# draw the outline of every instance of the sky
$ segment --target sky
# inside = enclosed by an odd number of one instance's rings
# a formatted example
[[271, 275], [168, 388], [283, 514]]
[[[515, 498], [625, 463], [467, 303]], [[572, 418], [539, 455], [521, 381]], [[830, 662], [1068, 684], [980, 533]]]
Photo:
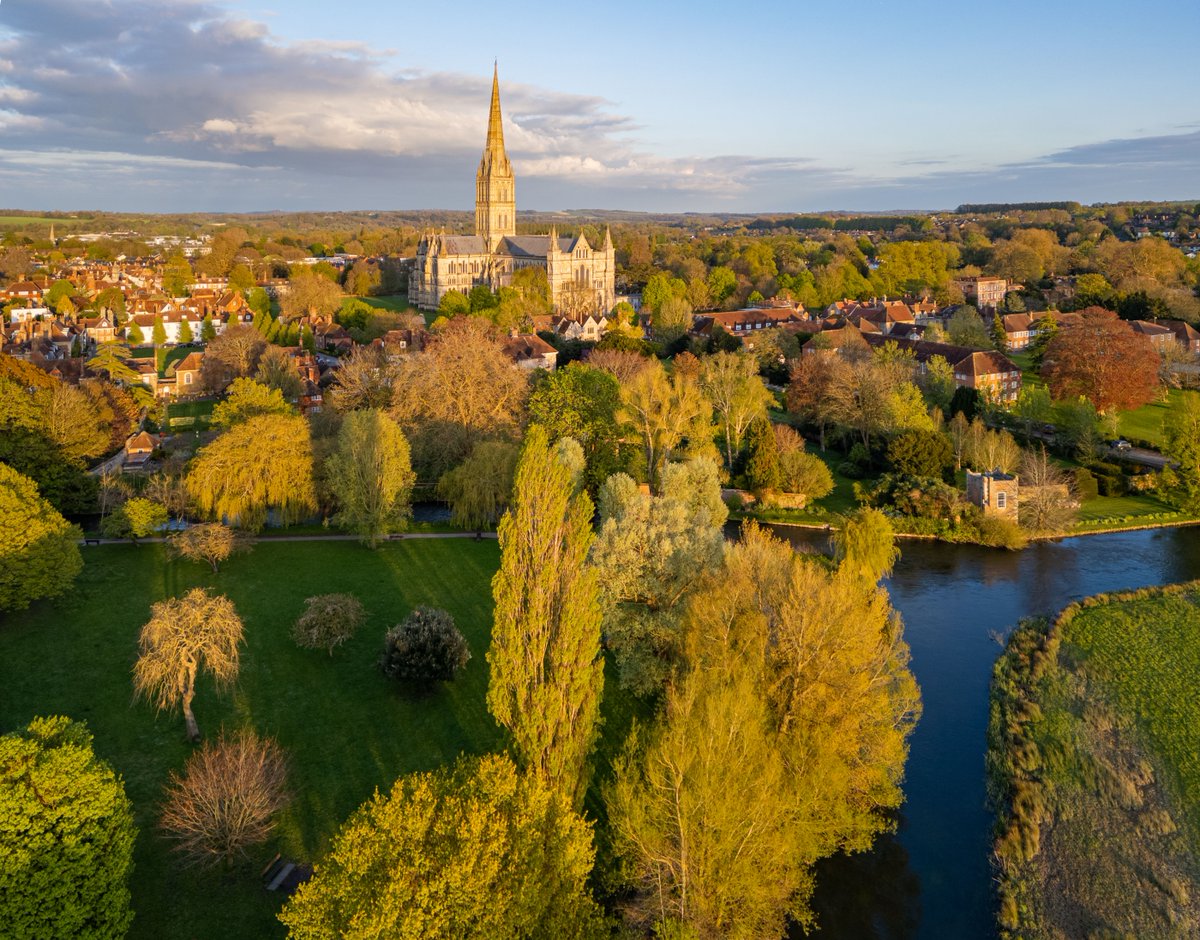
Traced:
[[1197, 0], [1011, 0], [1001, 5], [918, 0], [707, 2], [475, 3], [259, 0], [0, 0], [0, 208], [150, 212], [470, 208], [485, 133], [493, 62], [499, 63], [506, 140], [517, 177], [517, 208], [721, 212], [937, 209], [972, 201], [1200, 199], [1200, 113], [1191, 66], [1200, 29]]

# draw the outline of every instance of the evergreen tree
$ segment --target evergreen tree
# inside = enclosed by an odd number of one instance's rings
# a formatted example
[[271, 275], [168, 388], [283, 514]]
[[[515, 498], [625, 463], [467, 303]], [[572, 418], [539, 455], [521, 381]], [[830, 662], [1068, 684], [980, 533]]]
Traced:
[[184, 317], [181, 321], [178, 337], [179, 344], [187, 344], [193, 342], [194, 336], [189, 320]]
[[200, 337], [203, 342], [207, 343], [216, 338], [216, 330], [211, 313], [205, 315], [201, 325]]
[[1003, 320], [998, 312], [993, 318], [990, 330], [990, 337], [995, 348], [1002, 352], [1007, 351], [1008, 346], [1007, 335], [1004, 329]]
[[781, 470], [777, 442], [769, 420], [765, 418], [759, 418], [751, 425], [747, 435], [747, 457], [745, 471], [747, 486], [756, 492], [762, 492], [779, 489], [781, 480]]
[[1040, 369], [1044, 361], [1046, 349], [1059, 332], [1059, 326], [1056, 318], [1052, 314], [1048, 313], [1035, 322], [1036, 334], [1032, 340], [1029, 347], [1032, 362], [1036, 368]]
[[164, 345], [167, 341], [167, 337], [164, 324], [161, 315], [156, 315], [152, 331], [152, 342], [156, 347]]
[[301, 344], [308, 353], [315, 353], [315, 337], [311, 328], [306, 324], [302, 327], [301, 338]]
[[123, 937], [133, 919], [128, 881], [133, 865], [133, 848], [136, 835], [131, 805], [120, 777], [95, 754], [87, 727], [63, 717], [35, 718], [26, 729], [0, 737], [0, 860], [0, 919], [5, 937]]
[[145, 342], [144, 334], [139, 325], [131, 319], [127, 333], [127, 338], [132, 345], [139, 345]]
[[541, 426], [529, 430], [516, 473], [512, 506], [500, 523], [501, 566], [493, 581], [495, 616], [491, 647], [487, 657], [492, 672], [487, 697], [490, 711], [509, 732], [517, 761], [579, 808], [589, 781], [589, 757], [596, 741], [603, 679], [603, 659], [600, 652], [600, 611], [596, 572], [586, 564], [592, 540], [593, 504], [566, 466], [555, 455]]

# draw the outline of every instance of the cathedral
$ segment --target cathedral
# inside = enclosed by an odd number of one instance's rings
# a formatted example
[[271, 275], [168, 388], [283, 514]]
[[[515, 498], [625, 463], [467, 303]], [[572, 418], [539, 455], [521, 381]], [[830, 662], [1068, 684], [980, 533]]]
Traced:
[[549, 235], [516, 235], [515, 177], [504, 144], [497, 70], [494, 74], [486, 141], [476, 177], [475, 235], [426, 234], [418, 245], [409, 298], [421, 309], [436, 309], [446, 292], [454, 289], [465, 295], [477, 284], [496, 290], [510, 283], [513, 273], [521, 268], [537, 266], [545, 270], [555, 311], [574, 319], [583, 319], [590, 314], [608, 314], [615, 302], [615, 256], [610, 233], [606, 230], [603, 246], [592, 247], [582, 233], [574, 238], [560, 238], [553, 226]]

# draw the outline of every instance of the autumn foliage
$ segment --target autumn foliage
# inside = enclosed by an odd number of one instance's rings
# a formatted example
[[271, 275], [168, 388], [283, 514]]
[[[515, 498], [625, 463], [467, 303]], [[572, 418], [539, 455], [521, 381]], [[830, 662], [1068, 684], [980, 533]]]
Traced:
[[1042, 373], [1055, 399], [1072, 399], [1083, 395], [1100, 411], [1141, 407], [1152, 399], [1158, 386], [1159, 357], [1146, 337], [1138, 334], [1113, 312], [1092, 306], [1062, 320], [1059, 331], [1047, 347]]

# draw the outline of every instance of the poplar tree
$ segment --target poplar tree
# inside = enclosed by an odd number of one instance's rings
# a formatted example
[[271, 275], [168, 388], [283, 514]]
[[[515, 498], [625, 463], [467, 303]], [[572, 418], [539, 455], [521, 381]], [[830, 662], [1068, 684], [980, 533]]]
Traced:
[[495, 620], [488, 660], [491, 671], [487, 700], [492, 715], [511, 733], [511, 747], [517, 761], [579, 808], [588, 783], [588, 760], [597, 738], [604, 663], [600, 651], [601, 612], [596, 573], [586, 562], [592, 539], [593, 504], [548, 443], [544, 428], [530, 428], [516, 472], [513, 501], [499, 526], [501, 566], [493, 581]]

